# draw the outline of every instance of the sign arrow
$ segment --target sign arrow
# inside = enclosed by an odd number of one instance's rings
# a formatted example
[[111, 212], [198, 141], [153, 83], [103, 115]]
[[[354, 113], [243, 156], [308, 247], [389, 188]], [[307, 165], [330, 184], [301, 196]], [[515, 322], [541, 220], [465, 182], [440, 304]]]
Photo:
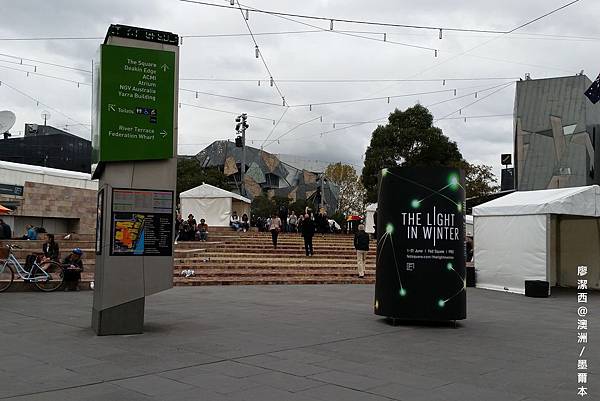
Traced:
[[160, 132], [160, 134], [164, 139], [168, 134], [167, 132], [163, 130], [163, 131]]
[[113, 104], [108, 104], [108, 111], [116, 111], [115, 109], [115, 105]]
[[161, 67], [161, 69], [165, 72], [170, 68], [165, 64], [164, 63]]

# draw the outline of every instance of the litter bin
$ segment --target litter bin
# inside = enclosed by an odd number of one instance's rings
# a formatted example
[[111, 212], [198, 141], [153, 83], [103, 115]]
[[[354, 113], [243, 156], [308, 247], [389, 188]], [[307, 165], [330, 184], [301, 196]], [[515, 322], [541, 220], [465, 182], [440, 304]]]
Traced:
[[475, 287], [476, 285], [476, 273], [474, 263], [470, 262], [466, 262], [466, 286], [469, 287]]
[[550, 289], [549, 282], [540, 280], [525, 280], [525, 295], [529, 297], [535, 297], [544, 298], [549, 297]]

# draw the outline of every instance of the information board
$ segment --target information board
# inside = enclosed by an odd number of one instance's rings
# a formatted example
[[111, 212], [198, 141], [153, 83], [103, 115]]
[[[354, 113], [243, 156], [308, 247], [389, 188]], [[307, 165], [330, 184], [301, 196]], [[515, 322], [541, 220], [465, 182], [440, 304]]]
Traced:
[[111, 237], [111, 256], [172, 256], [173, 227], [172, 223], [173, 209], [173, 191], [158, 191], [131, 189], [113, 189], [112, 204]]
[[19, 196], [23, 196], [24, 187], [23, 186], [13, 185], [0, 184], [0, 194], [5, 195]]
[[100, 115], [99, 137], [97, 153], [98, 161], [113, 161], [167, 159], [173, 157], [173, 143], [175, 72], [175, 52], [110, 45], [102, 45], [101, 50], [100, 79], [100, 98], [98, 107]]
[[463, 174], [459, 169], [441, 168], [394, 168], [382, 170], [380, 177], [377, 220], [378, 231], [375, 300], [375, 313], [387, 317], [414, 320], [457, 320], [466, 318], [465, 223], [464, 215], [465, 201], [465, 183]]

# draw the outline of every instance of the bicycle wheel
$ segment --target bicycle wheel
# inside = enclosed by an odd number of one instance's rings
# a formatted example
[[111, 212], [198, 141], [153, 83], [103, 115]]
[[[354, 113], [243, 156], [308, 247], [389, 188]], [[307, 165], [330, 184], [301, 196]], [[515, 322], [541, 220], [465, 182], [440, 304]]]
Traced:
[[44, 269], [36, 265], [36, 270], [34, 273], [34, 277], [32, 280], [39, 289], [46, 292], [56, 291], [62, 285], [64, 278], [64, 273], [62, 265], [56, 262], [51, 261], [44, 263]]
[[14, 279], [14, 272], [11, 267], [9, 263], [5, 263], [5, 261], [0, 261], [0, 292], [7, 290], [11, 286]]

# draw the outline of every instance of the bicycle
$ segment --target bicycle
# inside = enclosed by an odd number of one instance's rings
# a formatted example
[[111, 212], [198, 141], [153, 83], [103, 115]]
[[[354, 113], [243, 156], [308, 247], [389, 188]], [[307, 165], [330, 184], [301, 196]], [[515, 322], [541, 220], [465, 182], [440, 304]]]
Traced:
[[33, 283], [41, 290], [47, 292], [55, 291], [63, 284], [64, 276], [63, 266], [59, 263], [54, 261], [43, 261], [43, 267], [39, 264], [37, 259], [33, 262], [29, 268], [27, 266], [23, 267], [16, 258], [13, 253], [13, 249], [22, 249], [16, 245], [10, 244], [0, 249], [0, 293], [11, 287], [16, 272], [20, 278], [29, 283]]

